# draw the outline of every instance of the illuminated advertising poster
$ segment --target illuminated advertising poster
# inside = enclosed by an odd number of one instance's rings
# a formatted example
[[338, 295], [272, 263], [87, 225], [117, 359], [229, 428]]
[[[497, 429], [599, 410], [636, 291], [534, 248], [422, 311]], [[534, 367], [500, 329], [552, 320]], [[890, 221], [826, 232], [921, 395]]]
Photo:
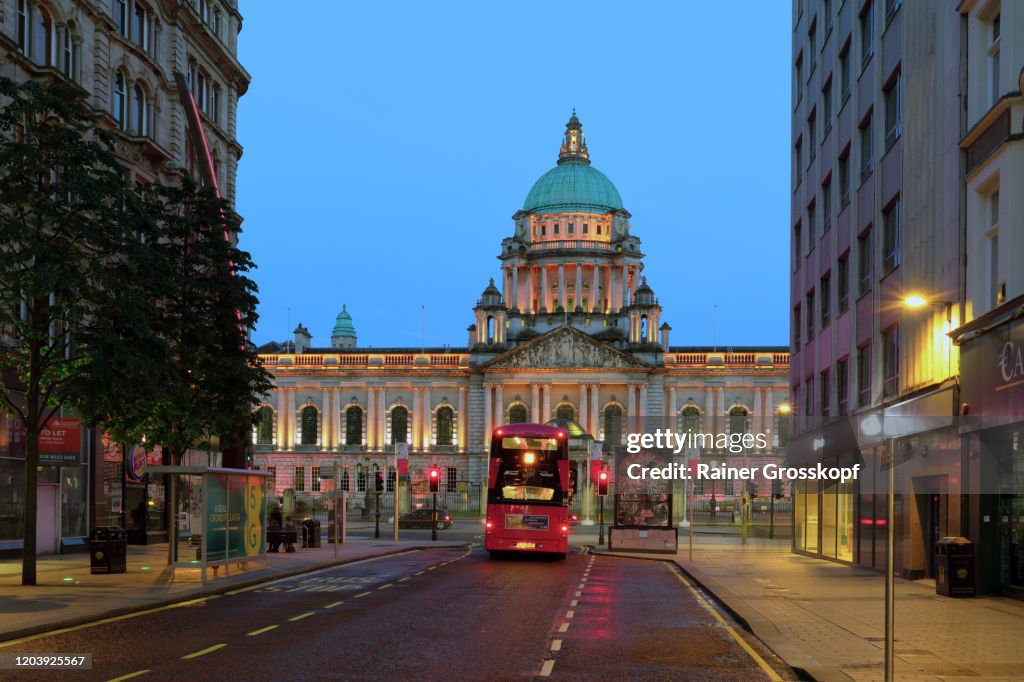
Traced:
[[211, 562], [259, 555], [265, 553], [265, 522], [266, 504], [265, 483], [261, 477], [212, 475], [206, 476], [207, 492], [207, 507], [206, 530], [203, 536], [207, 551], [207, 561]]

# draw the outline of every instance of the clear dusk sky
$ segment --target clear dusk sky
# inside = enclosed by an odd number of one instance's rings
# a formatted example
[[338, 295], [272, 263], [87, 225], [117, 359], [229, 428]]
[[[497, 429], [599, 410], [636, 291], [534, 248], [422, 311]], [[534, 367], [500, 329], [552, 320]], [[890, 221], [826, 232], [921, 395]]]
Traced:
[[646, 257], [644, 273], [659, 299], [675, 345], [787, 345], [788, 339], [791, 6], [789, 2], [388, 2], [316, 1], [300, 12], [283, 12], [280, 3], [243, 0], [239, 55], [253, 82], [240, 102], [238, 138], [246, 150], [239, 166], [237, 208], [245, 219], [241, 245], [253, 254], [262, 305], [254, 342], [282, 341], [301, 322], [313, 333], [313, 346], [328, 346], [337, 313], [347, 303], [362, 346], [421, 346], [421, 305], [427, 346], [465, 346], [474, 304], [491, 277], [498, 278], [500, 241], [513, 233], [512, 217], [536, 179], [555, 165], [562, 133], [574, 106], [583, 125], [593, 165], [615, 182]]

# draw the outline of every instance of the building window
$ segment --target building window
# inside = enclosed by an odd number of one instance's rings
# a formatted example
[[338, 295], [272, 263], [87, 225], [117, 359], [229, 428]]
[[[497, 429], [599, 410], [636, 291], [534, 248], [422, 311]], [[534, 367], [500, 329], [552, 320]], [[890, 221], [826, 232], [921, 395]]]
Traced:
[[130, 132], [135, 135], [142, 137], [147, 136], [147, 102], [144, 91], [140, 85], [133, 85], [132, 94]]
[[817, 44], [816, 38], [817, 26], [817, 21], [812, 21], [808, 34], [808, 47], [810, 56], [809, 67], [809, 74], [813, 72], [816, 66]]
[[273, 492], [276, 476], [276, 466], [267, 466], [266, 470], [270, 475], [270, 491]]
[[311, 483], [310, 490], [313, 492], [318, 492], [321, 490], [320, 473], [320, 466], [313, 466], [311, 469]]
[[802, 227], [801, 223], [797, 223], [793, 229], [794, 264], [794, 270], [800, 267], [800, 261], [802, 257]]
[[806, 339], [808, 342], [812, 340], [815, 334], [814, 315], [814, 307], [815, 293], [813, 289], [807, 293], [805, 298], [806, 304]]
[[802, 160], [803, 156], [802, 151], [802, 137], [796, 141], [794, 148], [794, 166], [796, 175], [795, 178], [795, 185], [798, 186], [802, 183], [802, 168], [803, 170]]
[[728, 434], [738, 433], [743, 434], [749, 430], [749, 412], [745, 407], [739, 406], [733, 406], [728, 413]]
[[816, 205], [812, 202], [807, 208], [808, 234], [808, 248], [807, 252], [808, 256], [812, 253], [815, 247], [816, 241], [819, 236], [819, 232], [816, 217]]
[[307, 406], [302, 409], [300, 414], [301, 434], [300, 443], [303, 445], [316, 445], [318, 433], [318, 412], [316, 408], [312, 406]]
[[793, 346], [795, 351], [800, 349], [801, 345], [801, 332], [802, 328], [801, 319], [801, 307], [798, 303], [793, 310]]
[[112, 113], [119, 128], [123, 129], [127, 126], [126, 105], [126, 89], [125, 78], [122, 72], [118, 71], [115, 76], [113, 97], [112, 104]]
[[862, 296], [871, 291], [872, 285], [872, 249], [871, 230], [870, 228], [858, 237], [858, 295]]
[[395, 406], [391, 412], [391, 443], [408, 443], [408, 410], [402, 406]]
[[900, 203], [898, 200], [883, 212], [883, 274], [887, 274], [900, 265], [900, 257], [901, 235], [899, 214]]
[[345, 445], [363, 445], [363, 410], [358, 406], [354, 406], [347, 407], [346, 414], [346, 432]]
[[679, 428], [679, 432], [694, 434], [700, 432], [701, 428], [701, 416], [698, 408], [694, 406], [690, 405], [683, 408], [680, 414], [681, 416]]
[[457, 471], [457, 467], [451, 466], [446, 467], [446, 471], [445, 492], [457, 492], [457, 484], [458, 478]]
[[861, 68], [864, 69], [872, 56], [874, 51], [873, 36], [873, 5], [870, 0], [865, 5], [859, 17], [861, 56]]
[[346, 491], [351, 491], [351, 482], [350, 477], [349, 470], [347, 466], [342, 468], [341, 479], [341, 490]]
[[883, 374], [883, 397], [887, 398], [897, 395], [899, 390], [899, 326], [894, 326], [882, 332]]
[[363, 464], [357, 464], [357, 469], [356, 492], [366, 492], [367, 488], [367, 482], [368, 472]]
[[890, 22], [901, 4], [901, 0], [885, 0], [885, 16], [886, 26]]
[[114, 17], [119, 33], [123, 36], [128, 37], [130, 32], [128, 5], [128, 0], [114, 0]]
[[816, 158], [817, 139], [816, 134], [816, 110], [813, 109], [807, 120], [808, 141], [809, 145], [808, 162], [808, 169], [811, 165]]
[[837, 290], [838, 314], [841, 315], [847, 311], [849, 307], [849, 277], [848, 262], [849, 252], [847, 251], [837, 260]]
[[850, 96], [851, 88], [851, 74], [849, 48], [850, 43], [848, 41], [839, 55], [840, 87], [842, 105], [846, 102]]
[[1004, 301], [1004, 290], [999, 265], [999, 235], [1000, 195], [998, 189], [988, 197], [989, 211], [989, 228], [987, 232], [989, 247], [989, 254], [988, 252], [990, 308], [995, 308]]
[[31, 48], [33, 59], [37, 64], [45, 66], [54, 66], [56, 62], [55, 37], [54, 23], [49, 13], [42, 7], [37, 6], [33, 12], [32, 23], [33, 29], [31, 39]]
[[574, 222], [569, 221], [567, 227], [567, 234], [571, 235], [575, 234]]
[[133, 37], [136, 44], [144, 50], [148, 50], [149, 46], [149, 37], [148, 14], [147, 8], [136, 0], [133, 10]]
[[831, 175], [822, 185], [821, 191], [822, 213], [822, 219], [823, 233], [827, 233], [831, 226]]
[[871, 401], [871, 345], [868, 344], [857, 348], [857, 381], [858, 407], [864, 407], [869, 405]]
[[17, 42], [20, 50], [26, 57], [29, 53], [29, 39], [28, 12], [26, 0], [18, 0], [17, 5]]
[[884, 92], [885, 122], [885, 148], [887, 152], [901, 136], [902, 94], [901, 76], [898, 72], [889, 86]]
[[617, 405], [610, 405], [604, 409], [604, 442], [608, 445], [622, 445], [623, 412], [621, 407]]
[[849, 150], [847, 150], [839, 159], [838, 172], [839, 178], [840, 208], [841, 211], [849, 205], [850, 197]]
[[263, 445], [270, 445], [273, 441], [273, 422], [274, 416], [272, 407], [267, 406], [262, 406], [258, 411], [256, 429], [256, 444]]
[[837, 412], [838, 416], [844, 416], [848, 414], [848, 358], [843, 358], [837, 361], [836, 366]]
[[996, 13], [991, 22], [991, 40], [988, 52], [989, 60], [990, 90], [990, 106], [995, 104], [999, 99], [1001, 94], [1000, 79], [1000, 53], [1001, 15]]
[[798, 56], [795, 65], [796, 102], [799, 103], [802, 98], [804, 81], [803, 62], [803, 53], [801, 52]]
[[806, 417], [810, 417], [814, 416], [815, 409], [814, 408], [814, 382], [812, 377], [805, 380], [804, 390], [805, 394], [804, 399], [805, 404], [804, 407], [804, 413]]
[[555, 415], [556, 419], [562, 419], [570, 421], [575, 421], [575, 408], [570, 404], [564, 403], [557, 406]]
[[830, 282], [831, 274], [827, 273], [820, 279], [819, 294], [820, 316], [820, 327], [823, 329], [829, 325], [830, 321]]
[[830, 76], [823, 88], [822, 93], [823, 121], [823, 138], [826, 137], [831, 130], [832, 124], [832, 80]]
[[860, 182], [863, 184], [873, 171], [872, 142], [872, 123], [870, 114], [859, 129], [860, 143], [859, 149], [860, 153]]
[[305, 466], [296, 466], [294, 469], [294, 474], [293, 487], [296, 492], [305, 492]]
[[443, 406], [436, 411], [436, 422], [437, 420], [436, 435], [437, 445], [445, 446], [449, 446], [453, 444], [453, 435], [454, 413], [451, 407]]
[[386, 483], [386, 492], [395, 492], [396, 473], [396, 469], [392, 466], [387, 466]]
[[509, 407], [509, 424], [525, 423], [528, 421], [527, 410], [526, 406], [522, 404], [515, 404]]
[[826, 417], [831, 415], [830, 392], [830, 372], [827, 369], [819, 374], [819, 393], [821, 397], [821, 416]]
[[74, 80], [76, 79], [77, 65], [77, 46], [74, 44], [72, 34], [70, 29], [66, 27], [63, 29], [62, 50], [62, 71], [67, 78]]
[[588, 234], [589, 232], [589, 228], [587, 223], [583, 223], [582, 226], [582, 234]]

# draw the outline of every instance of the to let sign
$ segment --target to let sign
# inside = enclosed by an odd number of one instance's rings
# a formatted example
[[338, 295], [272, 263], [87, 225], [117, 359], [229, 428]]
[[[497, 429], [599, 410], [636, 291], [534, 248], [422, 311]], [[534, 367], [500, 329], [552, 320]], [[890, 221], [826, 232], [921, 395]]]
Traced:
[[79, 463], [81, 444], [81, 431], [79, 418], [52, 418], [40, 432], [39, 439], [39, 460], [41, 465], [73, 465]]

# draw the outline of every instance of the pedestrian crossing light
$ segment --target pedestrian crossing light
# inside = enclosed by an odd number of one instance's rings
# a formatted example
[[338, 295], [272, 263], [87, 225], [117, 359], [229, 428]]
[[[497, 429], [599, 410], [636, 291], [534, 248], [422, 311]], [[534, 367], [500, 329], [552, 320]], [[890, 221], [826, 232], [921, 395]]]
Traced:
[[602, 470], [599, 474], [598, 479], [598, 490], [597, 494], [600, 496], [605, 496], [608, 494], [609, 480], [608, 472], [606, 470]]
[[375, 478], [375, 488], [376, 492], [384, 492], [384, 476], [383, 472], [377, 472]]
[[436, 466], [431, 466], [428, 472], [429, 488], [429, 492], [434, 493], [439, 492], [440, 472], [440, 468]]

